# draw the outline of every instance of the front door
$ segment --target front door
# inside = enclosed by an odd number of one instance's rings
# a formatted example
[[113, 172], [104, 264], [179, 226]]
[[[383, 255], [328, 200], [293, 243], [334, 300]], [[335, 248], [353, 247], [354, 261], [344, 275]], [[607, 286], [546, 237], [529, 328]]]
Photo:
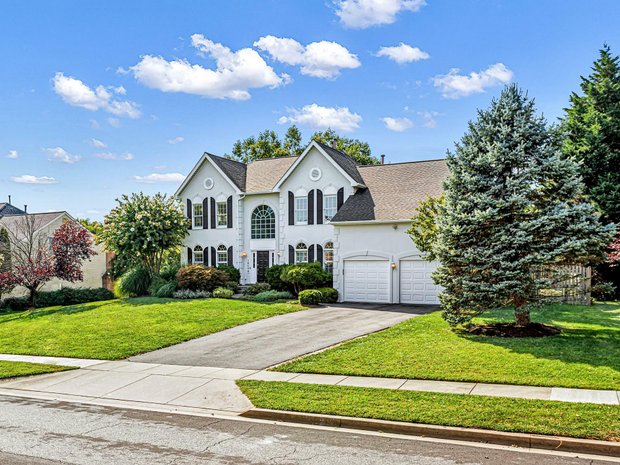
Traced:
[[265, 282], [265, 278], [266, 272], [269, 267], [269, 251], [257, 251], [257, 282]]

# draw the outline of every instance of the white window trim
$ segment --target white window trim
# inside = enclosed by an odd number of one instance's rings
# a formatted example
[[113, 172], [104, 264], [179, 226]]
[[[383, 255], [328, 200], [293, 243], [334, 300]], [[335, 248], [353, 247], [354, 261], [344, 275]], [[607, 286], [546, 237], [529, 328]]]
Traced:
[[[228, 205], [227, 201], [219, 201], [217, 202], [216, 203], [216, 228], [219, 229], [223, 229], [228, 227], [228, 216], [229, 214], [228, 209]], [[226, 210], [225, 221], [223, 225], [219, 224], [219, 206], [223, 204]]]
[[[196, 248], [197, 247], [194, 247], [193, 252], [193, 256], [192, 256], [194, 265], [195, 264], [204, 264], [204, 248], [201, 247], [201, 250], [197, 251]], [[202, 260], [198, 261], [196, 258], [196, 253], [199, 252], [202, 254]]]
[[[220, 245], [216, 250], [216, 266], [227, 265], [228, 265], [228, 250], [225, 245]], [[226, 258], [224, 261], [220, 261], [220, 254], [225, 254]], [[220, 247], [224, 247], [223, 251]]]
[[[332, 264], [331, 265], [331, 272], [333, 272], [334, 262], [334, 251], [333, 242], [329, 241], [331, 242], [324, 243], [326, 244], [323, 247], [323, 268], [326, 269], [328, 263]], [[331, 251], [332, 260], [329, 263], [326, 259], [326, 255], [328, 251]], [[331, 248], [326, 247], [328, 243], [329, 244], [333, 245], [332, 246]]]
[[[337, 205], [337, 194], [330, 194], [328, 195], [324, 195], [323, 198], [323, 213], [322, 211], [323, 219], [324, 223], [329, 223], [333, 218], [336, 214], [338, 210]], [[334, 213], [333, 214], [329, 220], [326, 216], [326, 199], [328, 198], [333, 198], [335, 203], [334, 207], [333, 208]]]
[[[203, 204], [201, 203], [194, 203], [192, 206], [192, 225], [193, 229], [202, 229], [203, 227], [203, 215], [204, 213], [203, 208]], [[201, 213], [198, 216], [196, 213], [196, 208], [199, 208]], [[200, 218], [200, 225], [196, 224], [197, 217], [198, 218]]]
[[[294, 196], [294, 213], [295, 225], [308, 225], [308, 195], [302, 196]], [[304, 221], [298, 221], [298, 212], [304, 212], [306, 220]], [[303, 199], [305, 200], [305, 208], [301, 209], [301, 208], [298, 209], [298, 201]]]
[[[309, 251], [308, 246], [304, 243], [298, 243], [295, 247], [295, 264], [302, 263], [308, 263], [309, 261]], [[298, 260], [298, 254], [302, 254], [300, 253], [305, 253], [305, 260]], [[300, 245], [304, 245], [305, 248], [299, 248]]]

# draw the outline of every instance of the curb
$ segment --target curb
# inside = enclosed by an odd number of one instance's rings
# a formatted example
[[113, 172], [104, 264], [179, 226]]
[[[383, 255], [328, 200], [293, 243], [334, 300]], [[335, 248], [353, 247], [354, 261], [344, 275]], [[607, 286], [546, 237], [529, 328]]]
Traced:
[[388, 433], [412, 435], [435, 438], [479, 442], [518, 447], [610, 456], [615, 457], [620, 457], [620, 442], [613, 442], [565, 437], [506, 432], [469, 428], [432, 425], [352, 417], [306, 413], [254, 408], [239, 415], [248, 418], [323, 426], [365, 430]]

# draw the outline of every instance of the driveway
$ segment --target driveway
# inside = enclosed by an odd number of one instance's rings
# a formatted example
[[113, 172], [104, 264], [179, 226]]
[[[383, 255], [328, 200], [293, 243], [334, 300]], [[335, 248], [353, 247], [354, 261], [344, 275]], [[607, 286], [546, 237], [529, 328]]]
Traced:
[[387, 328], [418, 315], [427, 313], [438, 308], [433, 306], [414, 306], [351, 304], [314, 308], [307, 310], [278, 316], [243, 325], [173, 346], [130, 358], [129, 361], [173, 365], [181, 365], [236, 368], [257, 370], [267, 368], [297, 357], [329, 347], [345, 341]]

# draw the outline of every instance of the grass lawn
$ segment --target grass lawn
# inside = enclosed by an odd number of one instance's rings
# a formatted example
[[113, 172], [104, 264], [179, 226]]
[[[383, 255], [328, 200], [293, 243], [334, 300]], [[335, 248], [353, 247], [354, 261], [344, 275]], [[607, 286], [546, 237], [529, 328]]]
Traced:
[[[414, 318], [386, 330], [357, 339], [320, 353], [299, 359], [278, 367], [280, 371], [446, 380], [601, 389], [620, 389], [620, 303], [604, 303], [591, 306], [555, 305], [533, 312], [533, 320], [562, 327], [564, 331], [558, 336], [539, 338], [501, 338], [468, 335], [451, 331], [438, 312]], [[512, 311], [495, 311], [478, 320], [478, 322], [512, 321]]]
[[0, 361], [0, 379], [3, 379], [16, 377], [63, 371], [73, 369], [72, 367], [68, 367], [56, 365], [44, 364], [39, 364], [23, 362], [5, 361]]
[[214, 299], [196, 300], [180, 300], [149, 298], [136, 298], [88, 303], [64, 307], [52, 307], [31, 311], [0, 315], [0, 353], [40, 355], [106, 359], [119, 359], [160, 348], [257, 320], [303, 309], [299, 305], [292, 303], [274, 303], [268, 304], [237, 300]]
[[620, 407], [616, 406], [505, 398], [451, 394], [336, 386], [239, 380], [238, 385], [256, 407], [274, 409], [381, 419], [451, 426], [471, 427], [495, 430], [567, 436], [614, 441], [620, 441]]

